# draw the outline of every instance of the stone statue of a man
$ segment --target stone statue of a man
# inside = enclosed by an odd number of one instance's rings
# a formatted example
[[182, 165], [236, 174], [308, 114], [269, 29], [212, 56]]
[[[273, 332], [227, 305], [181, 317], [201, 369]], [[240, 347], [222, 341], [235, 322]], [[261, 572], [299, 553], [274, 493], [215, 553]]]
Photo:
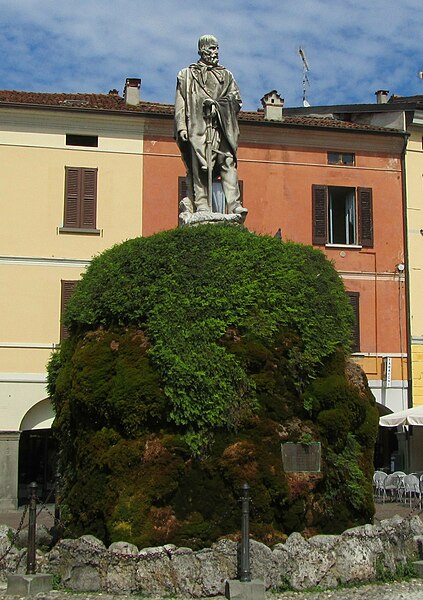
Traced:
[[[192, 211], [205, 213], [222, 212], [238, 215], [244, 220], [248, 210], [241, 205], [236, 166], [236, 154], [238, 145], [239, 131], [237, 116], [242, 105], [239, 90], [232, 73], [218, 63], [218, 40], [213, 35], [203, 35], [198, 42], [199, 61], [180, 71], [177, 77], [177, 84], [175, 106], [175, 136], [187, 169], [188, 185], [188, 199], [192, 204]], [[222, 210], [222, 203], [218, 206], [213, 199], [213, 190], [220, 182], [226, 202], [225, 210]]]

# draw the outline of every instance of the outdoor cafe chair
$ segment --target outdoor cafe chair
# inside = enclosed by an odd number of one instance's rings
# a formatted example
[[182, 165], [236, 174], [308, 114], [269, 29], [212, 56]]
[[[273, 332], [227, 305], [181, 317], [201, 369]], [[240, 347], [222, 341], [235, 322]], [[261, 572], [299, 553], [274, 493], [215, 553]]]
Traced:
[[403, 484], [403, 480], [406, 475], [404, 472], [400, 471], [393, 472], [395, 473], [388, 474], [384, 481], [383, 500], [384, 503], [386, 499], [389, 495], [391, 501], [400, 501], [403, 495], [404, 489]]
[[373, 485], [374, 495], [375, 499], [379, 499], [379, 500], [383, 497], [384, 493], [384, 482], [387, 476], [386, 472], [380, 471], [375, 471], [373, 477]]
[[407, 502], [407, 496], [409, 499], [409, 504], [411, 508], [412, 497], [418, 498], [420, 506], [421, 508], [421, 494], [420, 481], [418, 477], [414, 474], [409, 474], [411, 475], [406, 475], [403, 479], [404, 498], [404, 502]]

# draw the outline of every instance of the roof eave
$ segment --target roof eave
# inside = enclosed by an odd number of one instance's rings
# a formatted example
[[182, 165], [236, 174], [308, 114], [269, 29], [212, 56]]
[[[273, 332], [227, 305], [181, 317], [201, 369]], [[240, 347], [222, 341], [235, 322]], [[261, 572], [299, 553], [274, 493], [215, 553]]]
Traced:
[[[5, 108], [48, 111], [59, 112], [91, 114], [137, 118], [156, 118], [173, 119], [173, 109], [168, 112], [156, 112], [148, 110], [127, 110], [104, 108], [48, 105], [40, 104], [16, 102], [0, 102], [0, 109]], [[331, 127], [329, 123], [324, 125], [300, 123], [290, 123], [284, 120], [280, 121], [269, 121], [244, 118], [240, 112], [239, 119], [240, 124], [246, 124], [256, 126], [275, 127], [293, 129], [302, 129], [325, 131], [333, 131], [353, 133], [360, 133], [374, 135], [384, 135], [403, 136], [408, 134], [403, 130], [358, 128], [340, 127]]]
[[281, 121], [260, 121], [244, 119], [240, 118], [240, 122], [245, 124], [275, 127], [294, 128], [300, 128], [324, 131], [333, 131], [353, 133], [361, 133], [375, 135], [383, 135], [406, 136], [410, 135], [406, 131], [386, 128], [386, 130], [380, 129], [372, 129], [356, 127], [352, 128], [348, 127], [332, 127], [329, 125], [319, 125], [315, 124], [309, 125], [305, 123], [290, 123], [283, 120]]
[[390, 112], [397, 112], [406, 111], [410, 112], [415, 110], [420, 106], [418, 103], [394, 102], [393, 103], [371, 104], [330, 105], [326, 105], [305, 107], [288, 107], [284, 108], [285, 114], [296, 115], [304, 115], [312, 113], [315, 111], [326, 114], [333, 113], [349, 113]]
[[37, 110], [60, 112], [74, 112], [88, 114], [97, 114], [116, 115], [136, 117], [147, 116], [173, 118], [173, 113], [157, 112], [145, 110], [126, 110], [106, 108], [67, 106], [48, 105], [31, 103], [9, 102], [0, 102], [0, 108], [7, 108]]

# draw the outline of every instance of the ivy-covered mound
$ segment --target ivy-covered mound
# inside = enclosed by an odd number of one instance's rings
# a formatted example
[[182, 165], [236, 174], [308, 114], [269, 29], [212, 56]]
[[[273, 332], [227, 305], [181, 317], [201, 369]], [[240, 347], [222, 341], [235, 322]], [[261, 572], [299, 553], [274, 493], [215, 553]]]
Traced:
[[[336, 533], [352, 525], [370, 521], [373, 514], [371, 481], [373, 448], [377, 429], [377, 410], [364, 378], [346, 359], [351, 334], [352, 314], [341, 280], [322, 253], [312, 248], [256, 235], [240, 227], [204, 225], [131, 240], [110, 249], [93, 260], [69, 304], [66, 320], [71, 335], [49, 362], [49, 388], [56, 412], [55, 426], [61, 446], [61, 461], [67, 517], [72, 534], [91, 533], [107, 541], [127, 540], [143, 547], [169, 543], [196, 548], [207, 546], [222, 535], [236, 534], [240, 527], [239, 489], [244, 482], [250, 483], [252, 499], [251, 530], [254, 537], [270, 544], [293, 531]], [[280, 445], [289, 441], [307, 445], [316, 440], [322, 443], [321, 473], [284, 473]]]

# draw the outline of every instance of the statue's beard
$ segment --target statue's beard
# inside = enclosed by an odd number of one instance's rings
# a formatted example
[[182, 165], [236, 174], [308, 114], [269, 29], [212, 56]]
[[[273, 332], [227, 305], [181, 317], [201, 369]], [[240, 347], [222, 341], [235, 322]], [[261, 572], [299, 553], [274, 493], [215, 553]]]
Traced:
[[201, 58], [202, 62], [203, 62], [208, 65], [213, 66], [217, 66], [219, 61], [218, 55], [212, 56], [208, 55], [207, 53], [203, 53], [202, 57]]

